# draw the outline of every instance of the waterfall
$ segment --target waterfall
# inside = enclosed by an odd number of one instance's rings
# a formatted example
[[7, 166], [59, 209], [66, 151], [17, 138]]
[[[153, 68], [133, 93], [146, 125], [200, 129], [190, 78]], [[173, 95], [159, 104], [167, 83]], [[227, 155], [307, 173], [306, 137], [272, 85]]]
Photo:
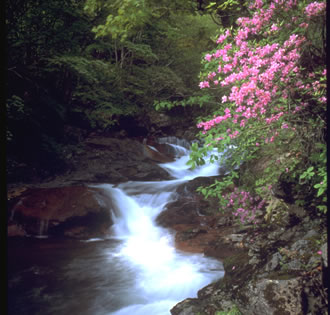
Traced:
[[191, 142], [188, 141], [184, 139], [180, 139], [176, 137], [172, 136], [168, 136], [170, 137], [166, 137], [158, 138], [157, 141], [158, 143], [163, 144], [168, 144], [175, 145], [179, 147], [183, 148], [187, 150], [189, 150], [191, 146]]
[[[175, 179], [166, 181], [154, 182], [128, 182], [115, 186], [108, 184], [96, 185], [112, 198], [114, 210], [112, 214], [113, 218], [112, 236], [121, 242], [111, 254], [111, 259], [134, 273], [133, 279], [125, 286], [121, 287], [120, 295], [121, 303], [111, 314], [116, 315], [135, 314], [150, 314], [155, 315], [170, 314], [169, 310], [177, 303], [183, 299], [197, 297], [197, 291], [213, 281], [223, 276], [223, 268], [222, 263], [214, 259], [205, 257], [201, 254], [188, 254], [175, 249], [173, 234], [168, 230], [156, 225], [156, 219], [167, 203], [176, 200], [177, 196], [175, 190], [181, 184], [199, 176], [214, 176], [219, 174], [219, 167], [215, 164], [201, 166], [192, 171], [187, 165], [189, 150], [184, 146], [185, 142], [176, 141], [176, 144], [171, 144], [177, 152], [177, 157], [174, 162], [159, 164]], [[172, 143], [175, 139], [170, 139]]]
[[41, 219], [39, 223], [39, 234], [35, 237], [40, 238], [47, 238], [48, 236], [47, 237], [49, 223], [49, 219]]

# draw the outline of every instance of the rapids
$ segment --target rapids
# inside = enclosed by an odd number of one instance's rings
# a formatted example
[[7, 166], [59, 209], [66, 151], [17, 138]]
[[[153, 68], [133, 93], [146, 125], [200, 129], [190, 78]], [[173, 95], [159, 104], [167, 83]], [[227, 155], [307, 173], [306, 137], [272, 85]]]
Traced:
[[[43, 257], [48, 263], [26, 262], [26, 268], [15, 273], [16, 281], [27, 281], [32, 278], [39, 279], [35, 284], [27, 283], [19, 289], [27, 288], [27, 293], [17, 296], [17, 305], [13, 306], [9, 314], [22, 313], [18, 305], [26, 303], [25, 314], [39, 314], [122, 315], [127, 314], [142, 315], [168, 315], [172, 307], [183, 299], [197, 297], [197, 291], [208, 284], [222, 277], [224, 272], [221, 262], [211, 258], [205, 257], [201, 254], [193, 254], [181, 252], [174, 247], [174, 236], [172, 232], [155, 224], [157, 217], [168, 203], [177, 199], [176, 189], [180, 184], [200, 176], [214, 176], [219, 174], [219, 165], [207, 164], [192, 171], [187, 165], [189, 150], [180, 143], [170, 144], [177, 156], [174, 162], [160, 164], [173, 178], [173, 180], [154, 182], [127, 182], [116, 186], [109, 184], [92, 185], [102, 190], [111, 197], [113, 209], [113, 225], [107, 239], [92, 239], [80, 242], [78, 246], [71, 242], [58, 244], [44, 245], [49, 252], [49, 257]], [[31, 252], [37, 252], [38, 245], [30, 245]], [[34, 242], [53, 242], [50, 240], [34, 240]], [[36, 304], [28, 304], [29, 299]]]

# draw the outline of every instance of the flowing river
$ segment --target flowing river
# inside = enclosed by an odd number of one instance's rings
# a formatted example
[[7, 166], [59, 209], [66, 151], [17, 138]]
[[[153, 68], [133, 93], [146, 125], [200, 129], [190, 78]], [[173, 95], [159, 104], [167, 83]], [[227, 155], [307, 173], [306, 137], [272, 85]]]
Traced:
[[183, 299], [196, 297], [198, 290], [223, 276], [223, 267], [220, 261], [197, 254], [185, 253], [174, 248], [174, 236], [172, 232], [155, 224], [156, 218], [168, 203], [177, 199], [176, 188], [181, 184], [199, 176], [218, 176], [218, 165], [208, 164], [191, 171], [187, 165], [189, 151], [182, 146], [171, 144], [177, 158], [173, 163], [160, 164], [175, 179], [161, 182], [128, 182], [116, 186], [109, 184], [94, 185], [110, 196], [114, 206], [113, 218], [114, 224], [109, 232], [109, 237], [105, 239], [92, 239], [85, 241], [42, 239], [15, 240], [9, 247], [9, 273], [8, 277], [9, 291], [8, 307], [10, 315], [27, 314], [39, 315], [56, 314], [103, 315], [110, 314], [119, 315], [130, 314], [157, 315], [170, 314], [170, 309]]

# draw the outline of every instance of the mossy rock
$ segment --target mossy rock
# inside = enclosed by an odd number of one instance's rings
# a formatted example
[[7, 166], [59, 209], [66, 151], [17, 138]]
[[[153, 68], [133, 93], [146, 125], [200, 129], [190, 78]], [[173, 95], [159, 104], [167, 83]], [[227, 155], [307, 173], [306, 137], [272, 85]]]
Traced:
[[268, 278], [272, 280], [289, 280], [297, 277], [301, 274], [300, 273], [299, 271], [289, 270], [282, 270], [278, 271], [275, 271], [270, 273], [267, 277]]
[[223, 262], [225, 273], [224, 281], [227, 283], [230, 283], [230, 285], [243, 285], [247, 279], [251, 279], [251, 275], [254, 271], [253, 266], [249, 264], [249, 260], [252, 258], [248, 255], [248, 251], [243, 251], [228, 257]]

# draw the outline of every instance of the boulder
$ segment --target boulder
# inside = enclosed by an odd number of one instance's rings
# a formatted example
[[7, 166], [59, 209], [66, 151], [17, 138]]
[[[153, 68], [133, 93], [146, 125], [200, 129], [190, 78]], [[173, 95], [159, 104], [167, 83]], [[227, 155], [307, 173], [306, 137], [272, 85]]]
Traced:
[[252, 315], [263, 314], [278, 315], [305, 314], [305, 303], [303, 289], [304, 291], [303, 283], [301, 278], [295, 278], [283, 280], [276, 280], [263, 278], [255, 281], [249, 281], [246, 285], [242, 285], [237, 284], [233, 286], [229, 286], [228, 279], [223, 278], [217, 282], [209, 285], [199, 291], [197, 299], [187, 299], [174, 306], [171, 310], [171, 314], [179, 315], [188, 314], [198, 314], [213, 315], [221, 311], [229, 312], [234, 309], [239, 310], [241, 314]]
[[229, 224], [232, 219], [231, 213], [221, 213], [218, 209], [218, 204], [211, 199], [204, 200], [200, 194], [196, 192], [196, 188], [204, 184], [208, 185], [214, 182], [214, 178], [204, 177], [200, 177], [180, 185], [177, 189], [178, 199], [166, 205], [164, 211], [160, 213], [156, 220], [157, 224], [172, 229], [176, 232], [175, 237], [175, 246], [179, 249], [188, 252], [199, 253], [203, 253], [208, 256], [221, 259], [236, 252], [236, 249], [241, 246], [242, 236], [237, 234], [235, 239], [226, 240], [225, 236], [234, 232], [235, 226]]
[[244, 302], [238, 304], [241, 312], [247, 315], [262, 314], [277, 315], [275, 314], [288, 315], [297, 315], [304, 314], [304, 305], [302, 297], [303, 289], [303, 285], [301, 279], [297, 278], [286, 280], [282, 280], [262, 279], [256, 282], [257, 283], [250, 282], [245, 292], [245, 297], [248, 301], [248, 303]]
[[[280, 226], [267, 226], [232, 232], [229, 228], [219, 240], [232, 246], [242, 244], [243, 248], [236, 247], [237, 253], [229, 253], [222, 258], [225, 271], [224, 277], [199, 291], [197, 299], [187, 299], [173, 307], [171, 311], [172, 314], [198, 314], [213, 315], [220, 311], [229, 312], [233, 310], [239, 310], [241, 314], [253, 315], [260, 314], [326, 314], [327, 300], [326, 291], [328, 275], [327, 260], [323, 256], [323, 252], [326, 256], [326, 243], [321, 248], [321, 252], [317, 253], [312, 239], [320, 235], [317, 231], [313, 232], [310, 225], [308, 234], [304, 227], [295, 225], [289, 232]], [[313, 262], [307, 262], [310, 256]]]
[[188, 224], [199, 225], [201, 221], [201, 217], [198, 215], [197, 208], [197, 203], [191, 200], [184, 198], [180, 198], [179, 200], [172, 202], [168, 204], [163, 212], [162, 211], [155, 221], [160, 225], [166, 227], [175, 228], [176, 225], [183, 224]]
[[[133, 180], [139, 181], [150, 180], [167, 180], [171, 178], [169, 174], [157, 164], [167, 162], [173, 159], [159, 152], [152, 155], [146, 147], [142, 143], [142, 139], [120, 139], [103, 136], [91, 135], [85, 140], [67, 162], [70, 166], [69, 170], [65, 173], [49, 179], [34, 186], [41, 187], [50, 187], [69, 186], [92, 183], [106, 183], [117, 184]], [[146, 150], [151, 154], [145, 153]]]
[[144, 156], [152, 160], [160, 163], [164, 163], [173, 162], [174, 160], [173, 156], [172, 158], [158, 151], [159, 150], [155, 147], [148, 145], [146, 139], [144, 139], [143, 146], [143, 152]]
[[199, 308], [199, 302], [197, 299], [189, 298], [185, 300], [184, 300], [173, 307], [170, 311], [172, 315], [187, 315], [198, 314]]
[[9, 208], [8, 236], [20, 235], [45, 236], [66, 236], [84, 238], [103, 236], [108, 233], [108, 229], [112, 225], [111, 212], [111, 200], [98, 189], [82, 186], [71, 186], [67, 187], [28, 189], [19, 197], [10, 203]]

